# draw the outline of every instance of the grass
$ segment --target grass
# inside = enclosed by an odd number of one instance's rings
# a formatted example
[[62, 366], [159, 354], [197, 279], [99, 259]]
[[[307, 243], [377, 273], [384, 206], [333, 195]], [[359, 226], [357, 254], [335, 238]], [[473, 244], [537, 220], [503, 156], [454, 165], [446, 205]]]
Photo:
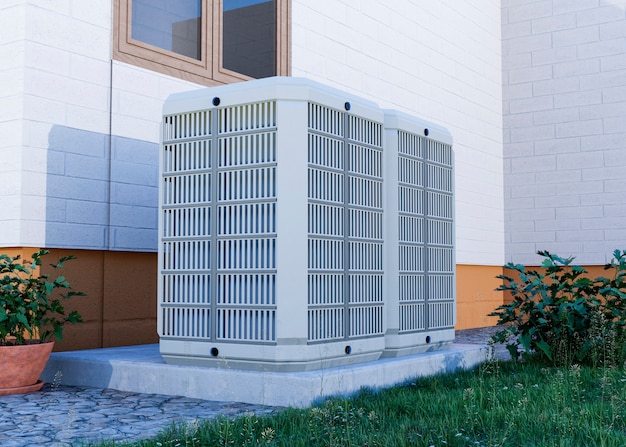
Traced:
[[234, 419], [222, 418], [171, 427], [153, 439], [130, 444], [99, 443], [92, 446], [176, 447], [189, 446], [386, 446], [626, 446], [626, 372], [623, 368], [547, 367], [531, 363], [489, 362], [473, 370], [415, 380], [404, 385], [381, 391], [364, 390], [350, 398], [332, 398], [308, 409], [289, 409], [267, 416], [246, 416]]

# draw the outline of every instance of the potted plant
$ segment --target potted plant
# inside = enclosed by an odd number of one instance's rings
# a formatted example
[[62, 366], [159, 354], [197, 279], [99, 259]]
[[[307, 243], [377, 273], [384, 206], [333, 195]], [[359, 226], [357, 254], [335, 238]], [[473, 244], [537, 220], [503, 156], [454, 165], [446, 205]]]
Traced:
[[[81, 322], [82, 318], [75, 310], [66, 315], [61, 299], [67, 299], [76, 295], [84, 296], [82, 292], [73, 291], [63, 275], [51, 280], [48, 275], [40, 273], [42, 257], [49, 253], [48, 250], [39, 250], [32, 255], [32, 261], [21, 261], [19, 256], [11, 257], [5, 254], [0, 254], [0, 363], [0, 395], [23, 393], [41, 389], [44, 383], [38, 380], [46, 364], [54, 345], [54, 339], [61, 340], [64, 324]], [[66, 261], [74, 259], [74, 255], [61, 258], [56, 264], [49, 264], [56, 269], [61, 269]]]

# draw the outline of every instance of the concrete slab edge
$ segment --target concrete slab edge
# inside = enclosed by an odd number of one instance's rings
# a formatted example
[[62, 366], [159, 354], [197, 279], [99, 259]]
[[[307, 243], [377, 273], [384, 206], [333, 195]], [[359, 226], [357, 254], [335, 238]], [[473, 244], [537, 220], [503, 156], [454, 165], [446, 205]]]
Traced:
[[463, 369], [470, 369], [487, 360], [489, 351], [486, 346], [452, 344], [449, 349], [403, 357], [384, 358], [371, 362], [305, 372], [282, 372], [248, 371], [225, 367], [217, 368], [171, 365], [164, 363], [158, 351], [158, 345], [149, 345], [57, 353], [53, 353], [42, 376], [43, 381], [67, 385], [108, 388], [129, 392], [183, 396], [207, 400], [281, 406], [304, 407], [328, 396], [348, 395], [366, 387], [375, 389], [389, 387], [415, 378]]

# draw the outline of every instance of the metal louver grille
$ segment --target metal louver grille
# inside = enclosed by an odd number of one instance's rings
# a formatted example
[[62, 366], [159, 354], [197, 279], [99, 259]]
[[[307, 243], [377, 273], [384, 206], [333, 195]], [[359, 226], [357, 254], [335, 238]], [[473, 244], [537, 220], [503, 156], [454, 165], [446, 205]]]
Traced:
[[432, 329], [451, 328], [454, 324], [454, 308], [455, 304], [454, 287], [455, 278], [454, 273], [455, 266], [454, 255], [454, 214], [453, 155], [451, 146], [429, 139], [426, 154], [427, 171], [426, 176], [426, 212], [427, 274], [428, 327]]
[[425, 315], [425, 271], [424, 252], [425, 248], [424, 233], [424, 174], [423, 139], [415, 135], [404, 132], [399, 132], [398, 182], [399, 266], [399, 294], [400, 332], [422, 330], [426, 328]]
[[313, 103], [308, 103], [308, 278], [308, 340], [314, 342], [376, 336], [383, 334], [382, 235], [382, 128], [381, 124]]
[[454, 327], [454, 317], [453, 184], [452, 147], [405, 131], [398, 131], [398, 197], [399, 263], [399, 316], [401, 333]]
[[163, 138], [161, 230], [162, 258], [160, 285], [160, 335], [172, 339], [239, 341], [267, 343], [276, 339], [276, 157], [276, 114], [274, 102], [262, 102], [207, 111], [184, 113], [166, 116], [164, 120]]

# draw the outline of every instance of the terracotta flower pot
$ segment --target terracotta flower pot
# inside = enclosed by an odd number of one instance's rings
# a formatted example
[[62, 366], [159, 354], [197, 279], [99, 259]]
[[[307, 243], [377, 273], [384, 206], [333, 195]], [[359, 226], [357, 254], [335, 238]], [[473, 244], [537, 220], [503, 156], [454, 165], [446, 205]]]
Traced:
[[45, 367], [54, 345], [54, 342], [41, 343], [13, 346], [0, 346], [0, 391], [0, 395], [17, 394], [40, 390], [44, 383], [39, 378]]

